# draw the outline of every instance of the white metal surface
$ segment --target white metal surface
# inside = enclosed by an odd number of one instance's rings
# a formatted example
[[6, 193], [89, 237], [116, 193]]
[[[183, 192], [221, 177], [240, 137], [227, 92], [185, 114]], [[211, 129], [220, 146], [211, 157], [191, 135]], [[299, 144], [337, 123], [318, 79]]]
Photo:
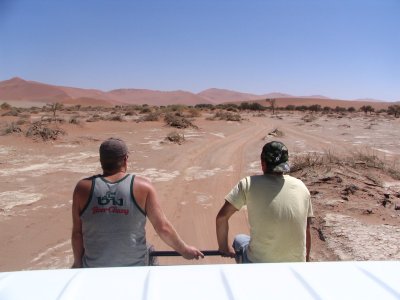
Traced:
[[52, 299], [100, 299], [171, 299], [175, 300], [182, 299], [320, 299], [400, 299], [400, 262], [393, 261], [383, 262], [332, 262], [230, 265], [204, 265], [114, 268], [54, 270], [7, 272], [0, 273], [0, 300], [38, 299], [43, 300]]

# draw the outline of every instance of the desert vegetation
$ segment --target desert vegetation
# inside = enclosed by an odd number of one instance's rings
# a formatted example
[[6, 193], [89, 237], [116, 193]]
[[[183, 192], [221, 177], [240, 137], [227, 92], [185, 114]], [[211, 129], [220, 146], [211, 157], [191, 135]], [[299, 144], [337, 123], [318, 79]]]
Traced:
[[[72, 191], [52, 191], [46, 187], [60, 184], [52, 179], [57, 171], [66, 179], [65, 186], [71, 187], [80, 178], [98, 170], [97, 146], [104, 138], [115, 134], [127, 140], [134, 149], [132, 170], [160, 184], [161, 192], [175, 201], [170, 208], [181, 228], [186, 228], [190, 217], [190, 222], [201, 224], [215, 218], [214, 211], [221, 203], [214, 199], [215, 194], [225, 194], [230, 186], [224, 178], [228, 177], [260, 173], [258, 148], [267, 141], [282, 140], [289, 146], [291, 174], [305, 182], [311, 193], [316, 218], [312, 226], [312, 234], [316, 244], [312, 256], [315, 261], [331, 260], [388, 258], [397, 256], [386, 249], [387, 243], [381, 230], [390, 230], [385, 227], [371, 228], [371, 224], [393, 226], [394, 230], [399, 226], [400, 195], [396, 190], [400, 177], [398, 161], [398, 136], [399, 116], [398, 105], [366, 112], [362, 108], [319, 105], [290, 105], [280, 108], [278, 99], [273, 103], [265, 99], [257, 102], [214, 104], [149, 106], [145, 105], [90, 106], [72, 105], [33, 107], [14, 107], [6, 102], [0, 105], [0, 133], [5, 143], [0, 153], [3, 157], [1, 174], [19, 174], [27, 188], [21, 192], [25, 200], [43, 192], [43, 199], [30, 206], [22, 205], [12, 209], [12, 213], [24, 215], [31, 212], [37, 219], [41, 219], [42, 207], [53, 211], [52, 207], [64, 216], [58, 208], [66, 207]], [[30, 264], [36, 267], [49, 266], [52, 260], [47, 258], [52, 255], [56, 256], [60, 267], [65, 267], [65, 257], [69, 257], [70, 243], [64, 243], [59, 247], [66, 250], [57, 254], [46, 249], [41, 250], [46, 258]], [[361, 236], [366, 232], [375, 234], [374, 247], [362, 252], [366, 241], [349, 242], [345, 233], [350, 221], [354, 235]], [[185, 188], [169, 190], [167, 181]], [[20, 190], [20, 183], [15, 183], [10, 190]], [[10, 188], [10, 182], [3, 181], [3, 189]], [[69, 215], [64, 217], [66, 225], [71, 220]], [[331, 223], [345, 217], [343, 223]], [[13, 225], [11, 221], [5, 225], [9, 230]], [[191, 215], [192, 211], [200, 211], [205, 213]], [[33, 259], [28, 252], [28, 265]], [[28, 185], [31, 178], [36, 185]], [[214, 247], [212, 242], [204, 246]], [[13, 263], [19, 264], [20, 258]], [[222, 180], [216, 184], [217, 178]], [[31, 236], [37, 235], [32, 231]]]

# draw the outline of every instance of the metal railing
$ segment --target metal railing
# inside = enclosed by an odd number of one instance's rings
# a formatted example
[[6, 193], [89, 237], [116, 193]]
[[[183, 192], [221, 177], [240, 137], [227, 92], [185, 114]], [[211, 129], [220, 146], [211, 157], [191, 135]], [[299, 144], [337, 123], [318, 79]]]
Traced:
[[[175, 257], [182, 256], [182, 255], [175, 251], [162, 251], [150, 250], [149, 253], [148, 260], [149, 258], [148, 265], [151, 266], [155, 266], [159, 265], [158, 259], [156, 258], [161, 257]], [[221, 252], [217, 250], [200, 250], [204, 255], [205, 256], [222, 256]], [[240, 252], [236, 252], [236, 254], [235, 259], [237, 263], [241, 263], [242, 253]]]

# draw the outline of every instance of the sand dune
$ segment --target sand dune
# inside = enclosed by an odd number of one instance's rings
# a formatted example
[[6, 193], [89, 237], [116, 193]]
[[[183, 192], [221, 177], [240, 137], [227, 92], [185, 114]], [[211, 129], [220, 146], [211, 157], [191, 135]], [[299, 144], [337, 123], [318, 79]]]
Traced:
[[276, 99], [276, 105], [283, 107], [289, 105], [309, 105], [318, 104], [322, 106], [337, 107], [335, 106], [359, 108], [364, 105], [370, 105], [377, 109], [386, 108], [393, 103], [376, 100], [374, 101], [348, 101], [337, 99], [331, 99], [324, 96], [293, 96], [283, 93], [276, 92], [259, 95], [223, 89], [214, 88], [205, 90], [197, 94], [186, 91], [161, 91], [142, 89], [117, 89], [107, 92], [95, 89], [86, 89], [70, 87], [58, 86], [31, 81], [27, 81], [20, 78], [14, 78], [0, 82], [0, 101], [7, 101], [18, 107], [18, 104], [26, 106], [28, 101], [28, 107], [30, 102], [43, 104], [57, 102], [72, 105], [79, 104], [85, 106], [101, 106], [137, 104], [140, 105], [145, 104], [158, 106], [176, 104], [190, 105], [212, 103], [210, 104], [233, 103], [238, 103], [246, 101], [256, 101], [265, 106], [270, 105], [264, 99]]

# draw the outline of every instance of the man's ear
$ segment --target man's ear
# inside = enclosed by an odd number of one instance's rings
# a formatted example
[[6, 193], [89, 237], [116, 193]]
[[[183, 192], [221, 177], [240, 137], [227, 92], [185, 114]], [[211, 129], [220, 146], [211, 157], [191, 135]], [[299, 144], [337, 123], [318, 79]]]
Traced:
[[265, 161], [261, 159], [262, 172], [263, 170], [264, 174], [267, 170], [267, 165]]

